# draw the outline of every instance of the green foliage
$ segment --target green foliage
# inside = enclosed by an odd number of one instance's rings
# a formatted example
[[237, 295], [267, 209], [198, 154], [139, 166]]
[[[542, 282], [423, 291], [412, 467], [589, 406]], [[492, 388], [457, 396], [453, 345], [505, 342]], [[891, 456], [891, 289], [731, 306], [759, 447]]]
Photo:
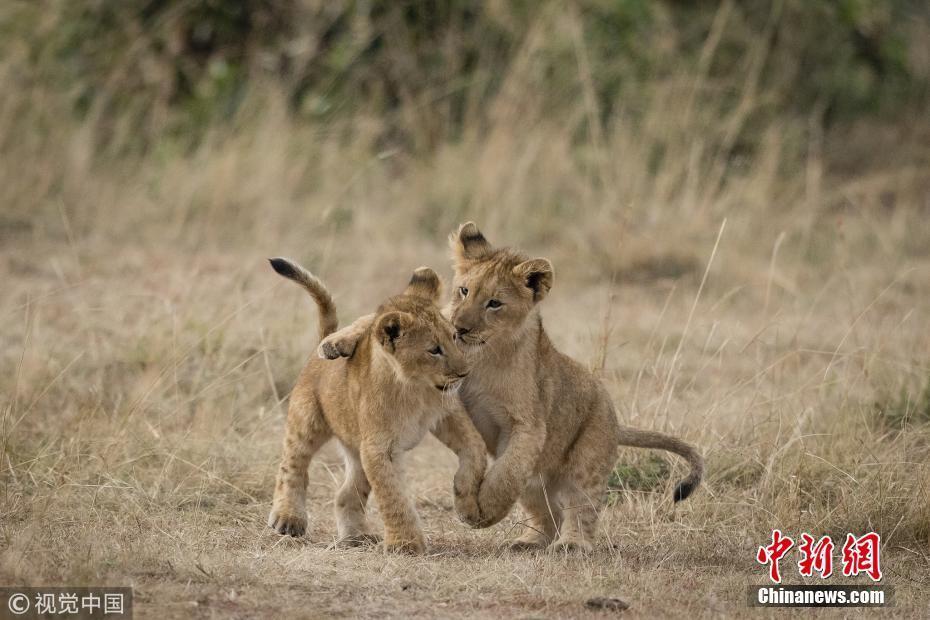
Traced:
[[[587, 79], [603, 124], [618, 107], [633, 114], [650, 100], [643, 96], [651, 83], [672, 75], [691, 74], [735, 100], [754, 59], [761, 59], [759, 80], [768, 94], [770, 112], [805, 115], [818, 108], [828, 123], [900, 110], [926, 104], [928, 70], [910, 50], [930, 35], [930, 7], [914, 0], [799, 0], [702, 3], [673, 0], [583, 0], [573, 3], [516, 1], [479, 4], [462, 0], [335, 0], [331, 2], [304, 0], [64, 0], [50, 3], [15, 3], [0, 10], [0, 55], [11, 57], [22, 51], [23, 68], [37, 86], [58, 91], [68, 97], [75, 113], [96, 120], [102, 142], [142, 140], [165, 134], [196, 140], [204, 128], [229, 120], [252, 89], [279, 88], [288, 95], [294, 115], [326, 119], [365, 114], [387, 119], [387, 135], [427, 151], [440, 140], [459, 135], [467, 121], [485, 122], [487, 105], [509, 80], [516, 80], [548, 114], [556, 115], [577, 101]], [[416, 131], [400, 111], [405, 106], [416, 108]], [[718, 44], [711, 36], [716, 19], [722, 27]]]
[[651, 454], [644, 460], [637, 465], [618, 463], [609, 477], [608, 486], [609, 490], [622, 491], [651, 492], [665, 487], [669, 477], [670, 469], [668, 462], [658, 455]]

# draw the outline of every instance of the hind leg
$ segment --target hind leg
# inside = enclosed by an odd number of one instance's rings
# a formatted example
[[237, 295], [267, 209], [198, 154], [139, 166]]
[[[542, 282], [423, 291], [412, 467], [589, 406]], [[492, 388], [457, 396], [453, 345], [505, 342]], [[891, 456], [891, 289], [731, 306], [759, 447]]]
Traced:
[[363, 468], [358, 453], [342, 445], [345, 464], [345, 480], [336, 495], [335, 502], [335, 514], [339, 539], [337, 544], [341, 546], [357, 546], [365, 544], [378, 542], [380, 537], [371, 533], [365, 513], [367, 501], [371, 491], [371, 487]]
[[288, 412], [282, 459], [277, 475], [272, 509], [268, 519], [268, 525], [280, 534], [288, 535], [296, 537], [304, 534], [307, 524], [306, 501], [306, 492], [308, 480], [308, 467], [311, 459], [331, 436], [331, 432], [321, 413], [317, 407], [300, 399], [296, 399], [291, 402]]
[[555, 492], [554, 485], [546, 485], [541, 477], [530, 478], [521, 496], [519, 502], [528, 516], [528, 520], [524, 526], [525, 532], [509, 546], [514, 550], [525, 550], [543, 548], [550, 544], [556, 538], [563, 516]]
[[589, 552], [592, 548], [599, 514], [605, 502], [607, 478], [615, 460], [617, 442], [616, 433], [598, 424], [588, 424], [570, 450], [559, 488], [563, 517], [558, 539], [552, 544], [556, 550]]

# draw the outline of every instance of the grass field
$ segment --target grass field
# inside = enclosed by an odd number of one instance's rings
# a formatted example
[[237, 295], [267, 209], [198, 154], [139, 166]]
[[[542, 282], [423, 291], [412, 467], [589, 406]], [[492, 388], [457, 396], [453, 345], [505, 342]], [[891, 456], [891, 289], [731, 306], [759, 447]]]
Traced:
[[[911, 152], [853, 178], [830, 175], [815, 144], [801, 174], [785, 177], [780, 170], [780, 128], [772, 128], [752, 165], [737, 170], [710, 151], [684, 147], [657, 172], [644, 162], [649, 129], [618, 126], [581, 165], [572, 153], [572, 136], [555, 122], [515, 127], [522, 109], [505, 107], [487, 135], [439, 148], [426, 162], [385, 150], [374, 156], [362, 122], [355, 148], [321, 131], [293, 126], [272, 104], [253, 127], [185, 153], [100, 164], [89, 136], [75, 126], [3, 143], [0, 225], [0, 581], [11, 585], [132, 585], [140, 617], [522, 617], [599, 615], [584, 604], [596, 596], [618, 597], [631, 604], [630, 617], [747, 616], [746, 588], [767, 578], [754, 556], [776, 526], [791, 536], [880, 532], [886, 583], [895, 587], [896, 606], [884, 615], [910, 617], [930, 613], [930, 233], [926, 175]], [[604, 513], [595, 553], [583, 558], [509, 552], [506, 543], [519, 534], [521, 513], [484, 532], [464, 528], [450, 510], [454, 457], [432, 439], [411, 453], [406, 471], [432, 547], [425, 558], [333, 549], [332, 495], [341, 477], [341, 462], [329, 448], [312, 464], [309, 536], [299, 540], [278, 538], [266, 526], [288, 392], [314, 342], [316, 311], [305, 295], [273, 274], [264, 258], [287, 254], [314, 269], [333, 289], [343, 322], [371, 309], [422, 263], [449, 274], [445, 235], [466, 218], [477, 220], [493, 243], [514, 244], [553, 260], [557, 276], [542, 315], [556, 345], [602, 374], [625, 423], [677, 433], [701, 447], [707, 459], [707, 481], [690, 500], [673, 508], [669, 495], [684, 465], [659, 455], [623, 450], [616, 480], [633, 488], [615, 491]], [[14, 107], [4, 107], [0, 128], [14, 136]], [[782, 564], [789, 583], [799, 581], [793, 554]]]

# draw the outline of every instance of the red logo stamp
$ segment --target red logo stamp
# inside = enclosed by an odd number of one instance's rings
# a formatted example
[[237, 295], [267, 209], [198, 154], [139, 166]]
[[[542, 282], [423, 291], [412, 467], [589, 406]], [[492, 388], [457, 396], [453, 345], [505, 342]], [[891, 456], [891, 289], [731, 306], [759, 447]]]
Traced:
[[880, 536], [873, 531], [857, 538], [851, 533], [847, 534], [846, 541], [842, 548], [843, 576], [854, 576], [864, 572], [874, 581], [879, 581], [882, 577], [880, 565]]
[[757, 560], [761, 565], [770, 564], [770, 579], [776, 583], [781, 583], [781, 577], [779, 567], [779, 562], [784, 556], [794, 545], [794, 541], [789, 537], [783, 536], [780, 530], [774, 529], [772, 535], [772, 543], [764, 547], [760, 547], [757, 553]]
[[833, 562], [832, 553], [835, 546], [830, 536], [825, 536], [815, 543], [813, 537], [806, 533], [802, 533], [801, 538], [803, 542], [799, 547], [801, 558], [798, 562], [799, 572], [803, 576], [812, 576], [814, 571], [818, 572], [821, 578], [828, 578], [833, 573]]
[[[882, 579], [880, 556], [880, 535], [874, 532], [870, 532], [859, 537], [849, 533], [842, 548], [842, 575], [847, 576], [856, 576], [863, 572], [876, 582]], [[800, 557], [797, 563], [800, 575], [809, 577], [817, 573], [823, 580], [833, 575], [833, 553], [835, 545], [830, 536], [823, 536], [818, 540], [808, 533], [801, 533], [798, 548]], [[779, 563], [795, 545], [794, 540], [775, 528], [772, 533], [772, 542], [768, 545], [759, 547], [756, 558], [760, 564], [769, 566], [769, 577], [775, 583], [781, 583], [782, 577]]]

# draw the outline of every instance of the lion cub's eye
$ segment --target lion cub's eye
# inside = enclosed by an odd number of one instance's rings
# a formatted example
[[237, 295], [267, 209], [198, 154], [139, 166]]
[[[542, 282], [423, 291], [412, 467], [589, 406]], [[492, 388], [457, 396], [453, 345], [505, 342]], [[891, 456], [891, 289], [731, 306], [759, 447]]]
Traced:
[[442, 346], [437, 345], [428, 351], [428, 353], [434, 356], [441, 356], [443, 355], [443, 351], [441, 347]]
[[470, 290], [466, 287], [460, 287], [459, 290], [460, 295], [464, 298], [465, 297], [466, 297], [469, 291]]
[[486, 304], [487, 309], [495, 309], [500, 308], [503, 304], [503, 303], [496, 299], [489, 299]]

